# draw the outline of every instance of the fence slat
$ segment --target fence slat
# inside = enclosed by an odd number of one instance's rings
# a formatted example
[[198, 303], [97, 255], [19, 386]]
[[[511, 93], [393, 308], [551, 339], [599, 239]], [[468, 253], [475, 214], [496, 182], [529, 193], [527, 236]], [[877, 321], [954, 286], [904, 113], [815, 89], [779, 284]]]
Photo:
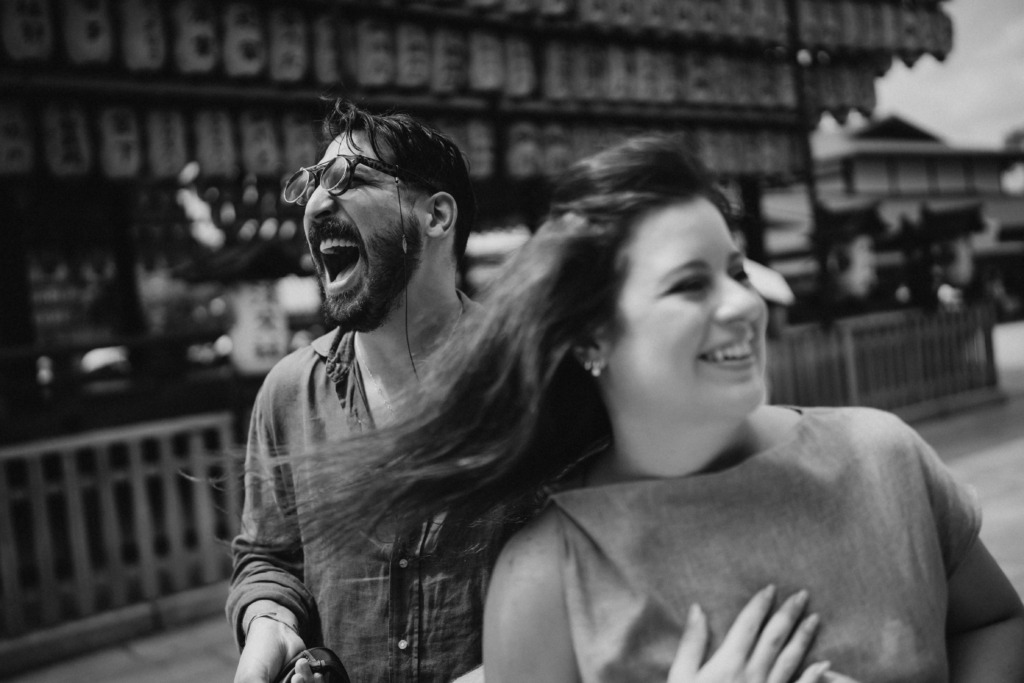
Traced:
[[100, 481], [105, 482], [106, 485], [99, 487], [100, 523], [102, 542], [107, 563], [105, 580], [111, 595], [113, 606], [122, 606], [128, 604], [128, 588], [122, 551], [123, 545], [120, 520], [114, 496], [115, 492], [114, 487], [115, 478], [111, 464], [111, 453], [110, 444], [104, 444], [102, 448], [97, 448], [97, 474]]
[[164, 434], [157, 438], [163, 495], [163, 527], [169, 547], [168, 561], [160, 563], [166, 567], [172, 590], [177, 591], [186, 588], [189, 565], [188, 554], [185, 543], [186, 524], [179, 488], [180, 471], [176, 463], [173, 440], [173, 434]]
[[192, 474], [193, 497], [200, 564], [204, 581], [211, 582], [217, 578], [220, 564], [216, 546], [216, 522], [211, 494], [210, 470], [207, 464], [210, 458], [206, 450], [202, 433], [191, 433], [189, 437], [190, 446], [189, 451]]
[[[83, 490], [83, 483], [80, 477], [76, 460], [78, 453], [69, 449], [61, 452], [63, 471], [63, 492], [65, 503], [66, 521], [71, 553], [74, 592], [73, 599], [77, 614], [86, 615], [94, 613], [96, 604], [94, 585], [94, 574], [89, 552], [87, 531], [85, 526], [86, 510], [82, 494]], [[102, 488], [97, 480], [91, 483], [94, 488]]]
[[38, 587], [39, 609], [43, 624], [53, 624], [58, 622], [60, 618], [59, 602], [60, 592], [56, 576], [55, 555], [51, 534], [52, 524], [48, 509], [49, 498], [46, 491], [43, 469], [43, 458], [37, 458], [27, 462], [28, 470], [28, 485], [35, 564], [38, 575]]
[[8, 470], [4, 463], [0, 461], [0, 623], [6, 633], [17, 634], [23, 632], [26, 627], [18, 573], [19, 555], [12, 519], [13, 515], [12, 505], [13, 500], [7, 474]]
[[155, 553], [155, 538], [152, 514], [153, 509], [148, 490], [141, 441], [132, 441], [127, 444], [129, 463], [129, 482], [131, 493], [132, 515], [138, 558], [139, 579], [142, 598], [148, 600], [156, 598], [159, 594], [157, 575], [158, 568]]

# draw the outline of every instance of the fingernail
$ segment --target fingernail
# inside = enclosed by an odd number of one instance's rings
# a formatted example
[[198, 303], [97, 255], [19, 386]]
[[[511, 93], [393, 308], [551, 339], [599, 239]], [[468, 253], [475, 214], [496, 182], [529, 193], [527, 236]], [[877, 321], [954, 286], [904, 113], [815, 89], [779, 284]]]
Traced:
[[829, 670], [831, 665], [830, 661], [826, 660], [818, 663], [814, 665], [814, 675], [820, 675], [824, 673]]
[[775, 584], [771, 584], [767, 586], [762, 590], [762, 594], [766, 597], [773, 597], [776, 589]]
[[697, 621], [703, 618], [704, 614], [702, 609], [698, 603], [693, 603], [689, 611], [688, 620], [692, 623]]
[[802, 605], [806, 603], [809, 595], [807, 590], [801, 590], [792, 597], [797, 605]]
[[816, 613], [810, 615], [803, 621], [803, 625], [805, 629], [810, 630], [816, 629], [820, 622], [820, 616]]

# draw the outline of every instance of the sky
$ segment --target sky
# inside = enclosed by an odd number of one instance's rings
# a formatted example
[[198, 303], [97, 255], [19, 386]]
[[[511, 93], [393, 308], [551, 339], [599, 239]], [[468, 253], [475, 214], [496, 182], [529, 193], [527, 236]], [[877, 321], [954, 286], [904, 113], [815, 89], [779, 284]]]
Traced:
[[1016, 128], [1024, 128], [1024, 0], [950, 0], [943, 5], [954, 23], [954, 48], [943, 63], [927, 55], [909, 68], [897, 59], [887, 74], [876, 82], [877, 105], [874, 116], [898, 115], [956, 146], [981, 147], [1002, 147], [1007, 133]]

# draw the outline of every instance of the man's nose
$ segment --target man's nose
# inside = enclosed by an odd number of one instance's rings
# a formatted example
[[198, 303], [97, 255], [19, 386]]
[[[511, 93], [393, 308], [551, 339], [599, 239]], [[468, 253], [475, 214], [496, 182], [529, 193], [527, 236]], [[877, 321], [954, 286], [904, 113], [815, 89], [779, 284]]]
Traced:
[[311, 219], [321, 217], [332, 212], [336, 209], [336, 197], [326, 190], [318, 183], [310, 195], [309, 199], [305, 207], [304, 214], [306, 218]]

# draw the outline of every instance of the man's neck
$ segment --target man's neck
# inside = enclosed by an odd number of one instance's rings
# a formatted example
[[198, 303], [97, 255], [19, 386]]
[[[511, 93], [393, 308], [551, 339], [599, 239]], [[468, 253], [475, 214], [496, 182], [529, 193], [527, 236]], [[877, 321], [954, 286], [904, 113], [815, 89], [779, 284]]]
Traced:
[[384, 393], [389, 396], [396, 396], [415, 386], [417, 375], [432, 353], [450, 337], [462, 314], [463, 303], [454, 287], [449, 293], [433, 297], [428, 306], [413, 299], [407, 308], [404, 299], [394, 308], [385, 324], [373, 331], [356, 333], [355, 351], [358, 362], [367, 368]]

